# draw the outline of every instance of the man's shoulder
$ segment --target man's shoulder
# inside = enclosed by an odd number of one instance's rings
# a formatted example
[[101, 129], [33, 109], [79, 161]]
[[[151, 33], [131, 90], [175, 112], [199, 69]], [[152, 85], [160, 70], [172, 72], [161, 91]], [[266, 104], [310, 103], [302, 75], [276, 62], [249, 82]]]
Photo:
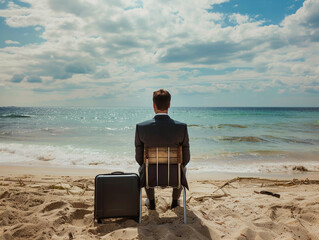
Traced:
[[154, 118], [152, 119], [151, 119], [135, 124], [140, 127], [149, 125], [155, 122]]
[[[135, 124], [139, 127], [147, 126], [155, 124], [156, 122], [155, 118], [151, 118], [153, 119], [150, 119], [146, 121]], [[172, 124], [182, 126], [187, 126], [187, 124], [173, 119], [172, 118], [169, 118], [165, 119], [165, 121], [170, 122]]]
[[174, 124], [178, 125], [187, 126], [187, 124], [173, 119], [171, 119], [174, 123]]

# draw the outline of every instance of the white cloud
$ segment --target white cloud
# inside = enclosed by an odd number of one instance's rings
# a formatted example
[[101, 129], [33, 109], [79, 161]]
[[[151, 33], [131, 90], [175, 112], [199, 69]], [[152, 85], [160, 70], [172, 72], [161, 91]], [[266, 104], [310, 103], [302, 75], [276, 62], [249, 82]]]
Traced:
[[292, 44], [303, 44], [306, 42], [319, 42], [319, 13], [318, 15], [319, 7], [319, 1], [315, 0], [308, 0], [304, 2], [302, 9], [301, 7], [295, 14], [286, 17], [282, 23], [282, 25], [284, 28], [284, 34], [290, 39]]
[[237, 24], [243, 24], [249, 22], [249, 16], [247, 15], [243, 15], [236, 13], [234, 13], [229, 16], [230, 21], [235, 22]]
[[20, 42], [11, 40], [6, 40], [5, 43], [9, 45], [16, 45], [20, 44]]
[[[12, 76], [16, 74], [22, 75], [31, 80], [37, 75], [41, 80], [33, 81], [41, 85], [43, 90], [53, 95], [56, 89], [58, 95], [63, 87], [73, 93], [61, 97], [80, 96], [103, 96], [111, 91], [116, 93], [145, 91], [145, 89], [164, 85], [179, 90], [202, 92], [231, 91], [246, 88], [255, 91], [278, 86], [273, 83], [274, 79], [280, 80], [285, 85], [305, 91], [313, 84], [309, 79], [315, 79], [318, 74], [318, 60], [319, 25], [318, 15], [319, 9], [319, 2], [315, 0], [305, 0], [303, 7], [294, 14], [285, 18], [281, 25], [268, 25], [237, 13], [226, 15], [214, 11], [214, 4], [219, 4], [227, 0], [207, 0], [193, 1], [189, 0], [167, 1], [148, 0], [141, 4], [137, 1], [110, 1], [88, 0], [74, 1], [46, 0], [26, 0], [31, 4], [31, 8], [24, 8], [10, 2], [7, 9], [0, 10], [0, 16], [4, 17], [9, 27], [19, 27], [34, 26], [44, 39], [44, 43], [10, 47], [0, 49], [0, 58], [6, 60], [0, 72], [0, 78], [10, 87]], [[220, 74], [200, 75], [201, 68], [206, 68], [212, 71], [225, 71]], [[28, 81], [20, 81], [26, 89], [34, 89], [35, 85]], [[227, 18], [236, 23], [236, 26], [226, 26], [223, 21]], [[304, 80], [305, 87], [299, 89], [300, 79]], [[159, 75], [166, 75], [166, 78], [153, 78]], [[239, 69], [236, 71], [227, 71], [227, 69]], [[209, 13], [206, 9], [213, 9]], [[20, 44], [11, 42], [6, 44]], [[184, 68], [194, 69], [188, 71]], [[66, 82], [72, 84], [66, 86]]]

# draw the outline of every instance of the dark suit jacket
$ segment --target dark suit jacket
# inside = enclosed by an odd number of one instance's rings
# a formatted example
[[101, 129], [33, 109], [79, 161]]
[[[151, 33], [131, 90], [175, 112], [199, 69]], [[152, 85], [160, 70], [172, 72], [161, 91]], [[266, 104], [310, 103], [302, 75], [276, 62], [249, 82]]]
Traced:
[[[140, 123], [136, 125], [135, 142], [135, 156], [136, 160], [140, 166], [139, 170], [141, 179], [141, 186], [144, 187], [145, 185], [145, 177], [144, 154], [144, 147], [165, 147], [182, 146], [183, 164], [182, 162], [183, 169], [190, 160], [189, 141], [188, 133], [186, 124], [176, 121], [172, 119], [167, 115], [156, 115], [153, 119]], [[188, 188], [188, 186], [185, 175], [185, 171], [182, 171], [182, 185]]]

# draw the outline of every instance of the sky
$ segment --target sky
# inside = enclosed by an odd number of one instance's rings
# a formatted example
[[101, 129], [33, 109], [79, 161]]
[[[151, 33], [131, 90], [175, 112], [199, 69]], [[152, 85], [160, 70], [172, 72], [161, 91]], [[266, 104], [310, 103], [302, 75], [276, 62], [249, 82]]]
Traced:
[[144, 0], [40, 0], [26, 0], [16, 1], [0, 0], [0, 106], [152, 106], [152, 92], [161, 88], [167, 89], [172, 95], [172, 106], [242, 106], [257, 106], [319, 107], [319, 0]]

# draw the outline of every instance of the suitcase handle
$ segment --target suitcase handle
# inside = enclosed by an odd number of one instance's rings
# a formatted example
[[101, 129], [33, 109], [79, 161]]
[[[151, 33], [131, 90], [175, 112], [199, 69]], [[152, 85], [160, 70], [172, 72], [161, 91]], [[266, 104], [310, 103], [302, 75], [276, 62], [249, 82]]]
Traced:
[[120, 175], [124, 174], [124, 172], [118, 171], [110, 173], [113, 175]]

